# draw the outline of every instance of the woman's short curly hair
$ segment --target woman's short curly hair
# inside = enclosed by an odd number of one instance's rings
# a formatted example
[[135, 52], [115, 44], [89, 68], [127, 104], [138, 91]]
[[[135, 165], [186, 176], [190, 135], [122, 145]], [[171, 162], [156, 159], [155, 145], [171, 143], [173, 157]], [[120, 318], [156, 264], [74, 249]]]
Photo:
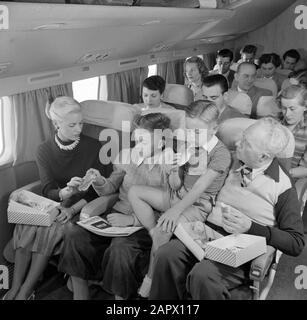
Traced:
[[186, 67], [187, 63], [192, 63], [196, 64], [201, 75], [201, 80], [203, 80], [208, 74], [209, 76], [209, 70], [206, 65], [204, 61], [200, 57], [196, 56], [193, 56], [185, 60], [184, 65], [184, 75], [186, 79]]

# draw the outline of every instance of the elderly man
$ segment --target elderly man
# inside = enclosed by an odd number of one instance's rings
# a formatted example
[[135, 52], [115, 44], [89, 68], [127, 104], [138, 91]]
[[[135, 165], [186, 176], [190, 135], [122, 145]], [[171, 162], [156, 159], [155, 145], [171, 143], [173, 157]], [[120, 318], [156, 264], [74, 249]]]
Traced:
[[[272, 96], [272, 92], [269, 90], [263, 88], [259, 88], [254, 85], [256, 78], [256, 74], [257, 70], [255, 64], [247, 62], [242, 62], [238, 67], [233, 84], [232, 90], [245, 93], [250, 97], [252, 104], [250, 115], [251, 119], [255, 119], [259, 118], [258, 111], [257, 113], [258, 105], [259, 101], [261, 97], [265, 97]], [[273, 114], [265, 114], [268, 115], [275, 115]], [[272, 102], [274, 100], [272, 97]], [[272, 110], [274, 107], [272, 105]]]
[[[287, 137], [281, 125], [273, 119], [265, 118], [258, 121], [244, 131], [242, 138], [237, 145], [237, 157], [223, 187], [218, 195], [217, 204], [208, 218], [206, 223], [220, 233], [243, 233], [265, 237], [268, 244], [289, 255], [296, 256], [300, 254], [304, 247], [303, 226], [296, 191], [292, 184], [287, 172], [281, 167], [276, 157], [285, 147], [287, 143]], [[250, 267], [250, 263], [234, 268], [212, 261], [205, 259], [199, 262], [194, 257], [178, 239], [173, 239], [157, 251], [155, 265], [150, 299], [183, 299], [190, 296], [194, 299], [231, 299], [231, 289], [235, 289], [245, 282]], [[228, 205], [230, 209], [228, 213], [221, 213], [221, 203]]]
[[234, 75], [235, 73], [234, 71], [230, 69], [233, 59], [233, 53], [231, 50], [227, 49], [222, 49], [217, 52], [216, 63], [216, 65], [212, 71], [210, 71], [210, 74], [221, 74], [227, 78], [228, 82], [228, 86], [231, 87], [234, 79]]
[[202, 94], [203, 99], [211, 101], [215, 103], [219, 110], [219, 114], [218, 123], [219, 124], [225, 120], [231, 118], [236, 118], [247, 117], [231, 106], [227, 105], [226, 101], [227, 101], [228, 83], [227, 79], [223, 75], [217, 74], [208, 76], [203, 79]]

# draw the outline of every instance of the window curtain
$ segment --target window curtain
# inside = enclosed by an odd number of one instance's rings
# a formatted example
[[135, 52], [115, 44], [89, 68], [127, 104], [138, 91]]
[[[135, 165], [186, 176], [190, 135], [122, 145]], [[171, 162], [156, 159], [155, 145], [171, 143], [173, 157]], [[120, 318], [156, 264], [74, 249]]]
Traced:
[[136, 104], [141, 102], [141, 90], [142, 82], [147, 78], [148, 72], [148, 67], [143, 67], [135, 69], [121, 72], [107, 75], [107, 80], [108, 100], [125, 102], [132, 104]]
[[184, 59], [180, 59], [182, 60], [171, 61], [163, 63], [158, 64], [157, 67], [157, 75], [159, 75], [166, 80], [167, 83], [174, 84], [184, 84]]
[[216, 63], [216, 53], [214, 52], [210, 52], [212, 53], [203, 54], [203, 59], [209, 71], [213, 70], [214, 67]]
[[13, 109], [13, 116], [14, 136], [12, 141], [13, 145], [13, 165], [27, 161], [31, 161], [35, 159], [36, 150], [39, 144], [51, 136], [50, 135], [54, 132], [52, 124], [45, 114], [45, 107], [48, 99], [54, 99], [58, 96], [69, 96], [73, 97], [72, 86], [71, 84], [67, 84], [63, 85], [60, 85], [48, 88], [39, 89], [31, 91], [10, 96], [11, 105]]

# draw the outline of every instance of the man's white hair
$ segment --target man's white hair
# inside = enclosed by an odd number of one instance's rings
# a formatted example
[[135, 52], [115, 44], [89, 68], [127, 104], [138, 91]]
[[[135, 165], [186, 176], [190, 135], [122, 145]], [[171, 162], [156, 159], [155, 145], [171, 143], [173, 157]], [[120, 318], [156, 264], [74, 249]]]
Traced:
[[280, 157], [280, 156], [286, 148], [289, 143], [290, 139], [290, 135], [288, 134], [287, 129], [283, 126], [276, 120], [272, 118], [264, 118], [259, 120], [253, 125], [251, 127], [257, 128], [257, 132], [261, 127], [261, 133], [259, 132], [258, 148], [263, 152], [267, 154], [271, 157]]

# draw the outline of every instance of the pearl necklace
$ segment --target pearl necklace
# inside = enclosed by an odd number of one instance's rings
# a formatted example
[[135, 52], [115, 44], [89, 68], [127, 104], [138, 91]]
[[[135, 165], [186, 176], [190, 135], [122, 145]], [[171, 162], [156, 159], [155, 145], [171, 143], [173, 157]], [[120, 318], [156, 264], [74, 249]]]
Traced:
[[72, 144], [67, 145], [63, 145], [58, 139], [57, 135], [55, 135], [55, 141], [58, 147], [62, 150], [72, 150], [79, 144], [80, 138], [79, 136]]

